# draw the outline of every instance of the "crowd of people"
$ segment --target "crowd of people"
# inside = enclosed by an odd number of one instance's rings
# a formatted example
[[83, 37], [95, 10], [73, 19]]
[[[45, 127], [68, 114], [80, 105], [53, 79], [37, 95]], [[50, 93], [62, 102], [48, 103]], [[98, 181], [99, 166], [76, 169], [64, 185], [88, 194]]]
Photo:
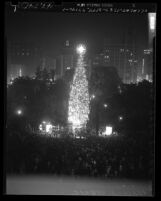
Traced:
[[71, 138], [72, 137], [53, 138], [29, 133], [13, 132], [8, 132], [6, 150], [7, 156], [6, 165], [8, 174], [45, 174], [91, 176], [112, 177], [135, 178], [152, 178], [153, 174], [153, 157], [152, 148], [149, 142], [145, 140], [142, 141], [126, 138], [122, 136], [114, 136], [103, 138], [95, 136], [81, 139]]

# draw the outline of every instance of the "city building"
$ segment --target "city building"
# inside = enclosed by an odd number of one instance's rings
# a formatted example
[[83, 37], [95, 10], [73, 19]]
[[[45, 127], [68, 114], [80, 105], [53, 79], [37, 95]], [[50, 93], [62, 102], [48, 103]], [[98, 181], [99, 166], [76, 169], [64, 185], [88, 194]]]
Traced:
[[[76, 48], [76, 44], [72, 43], [68, 40], [66, 40], [64, 44], [62, 46], [60, 50], [61, 54], [57, 56], [56, 61], [56, 79], [61, 78], [65, 73], [68, 70], [75, 68], [77, 64], [77, 57]], [[87, 71], [88, 78], [90, 76], [91, 70], [91, 59], [87, 56], [86, 55], [85, 59]]]
[[18, 42], [8, 41], [7, 44], [7, 83], [9, 83], [11, 79], [13, 79], [19, 76], [32, 76], [35, 71], [36, 67], [40, 64], [42, 57], [42, 49], [34, 44], [33, 43], [25, 42]]
[[140, 64], [140, 68], [138, 70], [137, 82], [144, 80], [144, 79], [148, 81], [152, 82], [153, 68], [153, 53], [152, 49], [146, 49], [142, 50], [142, 55]]
[[56, 75], [56, 79], [57, 79], [61, 78], [64, 74], [66, 70], [72, 69], [74, 66], [74, 51], [73, 47], [69, 42], [69, 40], [67, 40], [66, 39], [65, 44], [63, 44], [60, 50], [60, 54], [56, 57], [55, 61], [56, 65], [55, 71]]
[[153, 73], [155, 69], [152, 68], [156, 67], [154, 65], [155, 61], [153, 61], [155, 57], [154, 55], [155, 49], [154, 39], [156, 35], [156, 13], [149, 13], [147, 14], [148, 20], [148, 32], [149, 30], [148, 37], [148, 46], [146, 48], [142, 48], [142, 52], [139, 54], [141, 55], [140, 59], [139, 66], [137, 74], [137, 82], [139, 82], [143, 80], [146, 80], [152, 82], [153, 80]]
[[124, 83], [128, 84], [131, 83], [135, 83], [137, 78], [138, 59], [137, 56], [136, 50], [135, 50], [130, 46], [126, 46], [126, 47], [121, 44], [117, 45], [105, 45], [101, 53], [98, 54], [93, 57], [92, 61], [92, 65], [95, 66], [114, 66], [117, 70], [118, 74]]
[[156, 13], [148, 13], [148, 22], [149, 26], [148, 27], [149, 33], [148, 37], [149, 35], [149, 49], [152, 50], [153, 48], [153, 39], [155, 38], [156, 34]]

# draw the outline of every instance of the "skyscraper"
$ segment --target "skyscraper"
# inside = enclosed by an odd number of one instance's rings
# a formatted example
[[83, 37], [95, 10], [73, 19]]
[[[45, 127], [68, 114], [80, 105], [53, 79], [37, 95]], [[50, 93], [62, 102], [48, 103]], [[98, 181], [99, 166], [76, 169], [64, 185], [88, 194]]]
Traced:
[[123, 82], [128, 84], [132, 82], [134, 83], [136, 82], [137, 72], [138, 62], [137, 53], [135, 49], [133, 49], [133, 47], [129, 45], [119, 44], [105, 44], [103, 50], [98, 54], [94, 56], [92, 63], [93, 66], [113, 66], [116, 68], [119, 75]]
[[23, 42], [23, 43], [19, 41], [15, 42], [11, 41], [8, 41], [7, 46], [7, 82], [8, 80], [8, 83], [12, 76], [14, 78], [20, 75], [19, 73], [21, 68], [21, 75], [28, 75], [30, 76], [34, 74], [36, 68], [41, 61], [42, 56], [42, 52], [41, 48], [32, 43], [27, 42]]
[[60, 54], [61, 55], [57, 56], [56, 61], [56, 78], [59, 78], [63, 76], [66, 70], [71, 69], [74, 67], [74, 50], [73, 45], [68, 41], [70, 40], [66, 40], [64, 44], [62, 46], [60, 50]]
[[[62, 46], [60, 50], [61, 54], [57, 56], [56, 61], [56, 78], [59, 78], [63, 76], [67, 70], [74, 69], [76, 68], [77, 60], [76, 49], [76, 45], [78, 44], [75, 44], [68, 40], [66, 40]], [[87, 75], [90, 76], [91, 64], [91, 60], [90, 60], [87, 55], [86, 59], [85, 57], [86, 63], [86, 68], [88, 68]]]

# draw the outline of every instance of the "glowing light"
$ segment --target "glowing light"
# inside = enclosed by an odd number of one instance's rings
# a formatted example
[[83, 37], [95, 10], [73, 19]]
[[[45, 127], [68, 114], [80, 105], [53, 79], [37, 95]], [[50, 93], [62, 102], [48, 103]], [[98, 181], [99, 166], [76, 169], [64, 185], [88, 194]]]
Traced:
[[145, 60], [143, 58], [142, 63], [142, 74], [144, 74], [144, 70]]
[[124, 49], [120, 49], [120, 52], [124, 52]]
[[12, 85], [14, 80], [14, 78], [11, 74], [10, 84]]
[[120, 115], [119, 120], [123, 120], [123, 117], [121, 116]]
[[21, 67], [19, 71], [19, 76], [22, 77], [22, 72]]
[[22, 114], [22, 110], [17, 110], [17, 114], [20, 115]]
[[68, 113], [68, 121], [71, 125], [72, 124], [73, 131], [76, 129], [80, 129], [86, 127], [86, 124], [88, 120], [89, 110], [89, 99], [88, 84], [86, 72], [85, 67], [84, 58], [80, 55], [78, 59], [77, 65], [75, 70], [75, 74], [74, 75], [69, 98]]
[[11, 86], [13, 83], [13, 81], [11, 79], [10, 82]]
[[42, 131], [47, 132], [45, 133], [51, 134], [52, 133], [52, 129], [53, 127], [51, 123], [43, 121], [42, 124], [39, 125], [39, 130]]
[[104, 107], [107, 108], [109, 106], [106, 104], [104, 104]]
[[66, 46], [69, 46], [69, 40], [66, 41]]
[[95, 97], [95, 95], [92, 95], [93, 100]]
[[103, 131], [102, 135], [111, 135], [112, 133], [112, 129], [114, 129], [110, 126], [106, 126], [106, 128], [104, 132]]
[[148, 55], [152, 53], [152, 50], [150, 49], [146, 49], [145, 51], [144, 49], [144, 54], [148, 54]]
[[42, 124], [39, 125], [39, 130], [43, 131], [42, 130]]
[[45, 129], [47, 133], [52, 133], [52, 125], [50, 124], [46, 124], [46, 129]]
[[83, 45], [79, 45], [77, 48], [77, 53], [81, 55], [85, 54], [86, 50], [85, 46]]
[[149, 26], [151, 31], [154, 31], [155, 30], [156, 22], [156, 13], [148, 13], [149, 19]]

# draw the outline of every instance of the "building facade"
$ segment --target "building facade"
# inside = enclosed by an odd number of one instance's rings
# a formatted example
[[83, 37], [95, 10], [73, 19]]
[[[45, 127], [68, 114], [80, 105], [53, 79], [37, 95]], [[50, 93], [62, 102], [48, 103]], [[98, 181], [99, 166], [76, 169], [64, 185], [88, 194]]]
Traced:
[[140, 67], [138, 71], [137, 80], [137, 82], [144, 80], [144, 79], [148, 81], [152, 82], [153, 70], [153, 53], [152, 49], [144, 49], [143, 51], [142, 49], [141, 62], [140, 60], [140, 65], [139, 65]]
[[94, 56], [92, 61], [92, 65], [95, 66], [114, 66], [117, 70], [119, 76], [123, 82], [127, 84], [134, 83], [136, 82], [137, 76], [138, 61], [137, 54], [136, 50], [129, 46], [124, 47], [123, 45], [107, 45], [103, 48], [102, 52]]
[[[69, 42], [69, 40], [66, 40], [63, 46], [60, 50], [61, 54], [56, 58], [56, 79], [61, 78], [62, 78], [67, 70], [74, 69], [77, 65], [77, 60], [78, 56], [76, 52], [76, 45]], [[86, 55], [85, 59], [87, 71], [88, 78], [90, 76], [91, 70], [91, 59], [87, 56]]]
[[9, 82], [11, 78], [12, 79], [13, 79], [21, 75], [21, 76], [26, 75], [31, 76], [35, 70], [37, 66], [41, 63], [42, 55], [43, 55], [42, 50], [41, 48], [32, 43], [24, 42], [16, 42], [8, 41], [7, 44], [7, 82]]

